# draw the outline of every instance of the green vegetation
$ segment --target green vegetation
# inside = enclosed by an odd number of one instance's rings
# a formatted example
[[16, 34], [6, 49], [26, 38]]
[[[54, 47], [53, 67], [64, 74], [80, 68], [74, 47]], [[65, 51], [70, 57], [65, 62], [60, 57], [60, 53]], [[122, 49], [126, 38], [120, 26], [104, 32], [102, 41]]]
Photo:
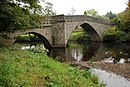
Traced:
[[39, 40], [40, 42], [40, 39], [38, 38], [39, 37], [33, 34], [28, 35], [30, 34], [24, 34], [19, 36], [15, 39], [18, 41], [24, 41], [22, 42], [27, 41], [28, 41], [35, 40], [33, 41]]
[[126, 41], [124, 42], [128, 41], [126, 42], [130, 41], [130, 2], [128, 2], [128, 6], [125, 11], [122, 12], [116, 15], [117, 16], [112, 19], [112, 20], [114, 23], [116, 25], [108, 29], [108, 31], [106, 31], [106, 34], [104, 38], [105, 41], [124, 41], [122, 42]]
[[89, 9], [91, 10], [86, 10], [84, 11], [84, 15], [95, 17], [98, 17], [99, 16], [98, 12], [94, 9]]
[[90, 40], [90, 38], [88, 34], [86, 33], [88, 32], [82, 31], [74, 31], [71, 35], [70, 39], [68, 40], [71, 41], [81, 41]]
[[115, 18], [116, 16], [116, 14], [114, 14], [110, 11], [111, 12], [107, 12], [106, 15], [103, 16], [106, 17], [106, 18], [111, 20]]
[[104, 37], [104, 41], [130, 41], [130, 37], [129, 39], [130, 35], [128, 33], [127, 35], [125, 31], [118, 30], [120, 29], [116, 26], [112, 26], [114, 27], [110, 27], [106, 33]]
[[16, 48], [0, 48], [0, 87], [104, 87], [104, 85], [103, 84], [99, 84], [98, 79], [98, 78], [90, 73], [90, 71], [86, 70], [80, 70], [76, 68], [70, 66], [66, 64], [58, 62], [58, 61], [51, 59], [53, 58], [48, 58], [48, 57], [45, 52], [41, 49], [35, 50], [37, 49], [25, 50], [19, 50]]
[[45, 6], [43, 10], [44, 13], [42, 14], [47, 15], [56, 15], [56, 12], [54, 11], [53, 10], [52, 6], [53, 8], [53, 4], [49, 2], [47, 2], [46, 1]]
[[48, 2], [47, 2], [45, 7], [44, 8], [43, 10], [42, 6], [38, 3], [42, 1], [40, 0], [3, 0], [1, 1], [0, 2], [0, 33], [1, 31], [12, 32], [16, 30], [22, 30], [36, 28], [41, 27], [41, 22], [42, 24], [45, 19], [46, 21], [47, 16], [44, 15], [54, 15], [57, 13], [53, 12], [52, 8], [53, 4], [52, 4]]
[[39, 27], [40, 25], [40, 16], [38, 15], [38, 11], [40, 11], [41, 7], [38, 3], [39, 3], [39, 0], [15, 0], [17, 1], [13, 0], [2, 0], [0, 3], [0, 31], [13, 31], [19, 29], [28, 29], [34, 27]]

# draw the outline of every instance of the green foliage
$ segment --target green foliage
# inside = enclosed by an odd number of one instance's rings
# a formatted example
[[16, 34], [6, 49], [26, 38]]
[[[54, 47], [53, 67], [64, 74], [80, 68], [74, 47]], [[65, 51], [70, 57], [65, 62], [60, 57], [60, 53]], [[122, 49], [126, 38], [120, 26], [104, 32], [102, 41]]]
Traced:
[[98, 12], [94, 9], [89, 9], [91, 10], [86, 10], [84, 11], [84, 15], [95, 17], [99, 16]]
[[[39, 5], [38, 4], [39, 1], [37, 0], [21, 0], [23, 1], [16, 0], [16, 2], [13, 0], [3, 0], [2, 4], [1, 2], [0, 5], [0, 31], [13, 31], [19, 29], [27, 29], [35, 27], [39, 27], [40, 26], [39, 15], [35, 12], [38, 12], [36, 11], [42, 7]], [[24, 5], [22, 5], [20, 4], [24, 3]]]
[[104, 41], [130, 41], [130, 33], [126, 33], [126, 32], [121, 30], [116, 26], [112, 26], [114, 27], [110, 27], [108, 30], [108, 32], [107, 30], [104, 37]]
[[69, 40], [72, 41], [85, 40], [90, 40], [90, 38], [88, 34], [84, 31], [74, 31], [71, 36]]
[[48, 57], [44, 52], [40, 50], [40, 51], [36, 53], [32, 52], [35, 50], [28, 50], [30, 51], [24, 50], [19, 50], [16, 48], [0, 48], [0, 87], [104, 87], [102, 83], [101, 85], [98, 80], [94, 75], [89, 72], [91, 71], [83, 70], [82, 71], [76, 68], [70, 66], [66, 64], [63, 64], [59, 62]]
[[107, 31], [105, 36], [104, 39], [104, 40], [108, 40], [121, 41], [130, 41], [130, 2], [128, 2], [128, 6], [125, 11], [124, 11], [120, 13], [114, 18], [113, 19], [114, 24], [115, 22], [116, 27], [113, 27]]
[[54, 11], [53, 10], [52, 6], [53, 8], [53, 4], [49, 2], [47, 2], [46, 1], [45, 6], [43, 10], [43, 14], [46, 15], [56, 15], [56, 12]]
[[110, 19], [112, 19], [116, 17], [115, 13], [114, 15], [111, 11], [109, 12], [107, 12], [105, 16], [106, 17]]
[[21, 35], [16, 38], [17, 41], [28, 41], [35, 40], [33, 41], [40, 40], [38, 37], [33, 34], [30, 34], [30, 37], [29, 34], [23, 34], [25, 35]]

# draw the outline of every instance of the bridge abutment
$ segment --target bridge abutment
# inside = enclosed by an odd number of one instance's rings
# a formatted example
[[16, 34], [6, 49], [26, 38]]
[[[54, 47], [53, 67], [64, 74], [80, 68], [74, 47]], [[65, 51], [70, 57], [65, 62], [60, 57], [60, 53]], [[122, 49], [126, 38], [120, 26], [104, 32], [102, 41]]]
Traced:
[[0, 47], [6, 47], [13, 46], [13, 44], [15, 40], [13, 39], [8, 39], [0, 38]]

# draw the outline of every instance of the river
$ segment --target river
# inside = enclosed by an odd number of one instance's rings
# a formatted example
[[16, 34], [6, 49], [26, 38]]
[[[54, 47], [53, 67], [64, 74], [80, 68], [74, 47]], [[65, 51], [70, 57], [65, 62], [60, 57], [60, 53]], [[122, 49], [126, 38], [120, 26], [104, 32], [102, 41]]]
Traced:
[[[83, 42], [81, 43], [69, 43], [67, 46], [67, 48], [55, 48], [51, 49], [51, 51], [47, 54], [52, 57], [59, 61], [71, 64], [78, 64], [84, 66], [89, 66], [90, 63], [93, 63], [91, 64], [97, 67], [92, 69], [91, 69], [93, 73], [97, 75], [101, 81], [103, 81], [106, 85], [106, 87], [126, 87], [130, 86], [130, 43], [111, 43], [93, 42]], [[30, 48], [30, 45], [28, 44], [24, 44], [21, 49], [26, 49]], [[41, 46], [41, 44], [37, 45], [37, 46]], [[35, 46], [31, 46], [34, 47], [36, 47]]]

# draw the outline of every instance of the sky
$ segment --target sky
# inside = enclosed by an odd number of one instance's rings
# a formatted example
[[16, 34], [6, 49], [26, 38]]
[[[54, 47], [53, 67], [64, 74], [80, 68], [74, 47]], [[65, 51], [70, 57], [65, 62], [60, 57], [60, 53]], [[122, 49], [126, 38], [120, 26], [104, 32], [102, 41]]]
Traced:
[[117, 13], [115, 14], [122, 12], [127, 7], [126, 3], [127, 5], [128, 0], [45, 0], [45, 2], [49, 2], [53, 4], [53, 10], [56, 11], [57, 14], [63, 14], [68, 15], [66, 14], [70, 13], [71, 8], [74, 8], [75, 10], [75, 15], [83, 15], [84, 11], [86, 10], [95, 9], [99, 14], [100, 15], [105, 15], [106, 13], [111, 11], [113, 13]]

